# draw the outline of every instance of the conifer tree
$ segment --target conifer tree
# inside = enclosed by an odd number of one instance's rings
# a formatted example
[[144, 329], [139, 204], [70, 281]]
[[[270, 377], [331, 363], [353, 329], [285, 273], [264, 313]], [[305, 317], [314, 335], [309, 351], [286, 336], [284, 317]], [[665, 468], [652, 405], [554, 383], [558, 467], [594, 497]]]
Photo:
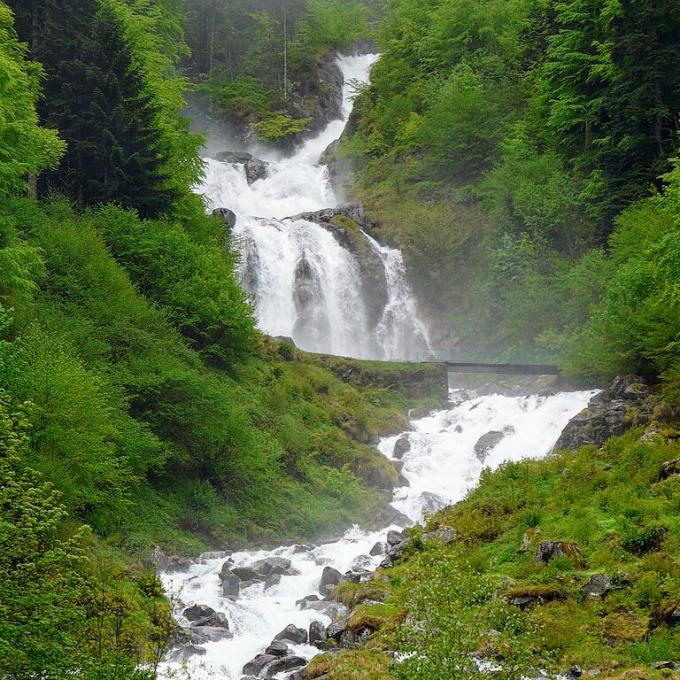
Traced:
[[82, 207], [112, 202], [137, 210], [144, 217], [154, 217], [171, 207], [176, 199], [176, 190], [168, 188], [163, 168], [167, 160], [160, 144], [161, 132], [158, 122], [159, 106], [134, 60], [132, 48], [126, 36], [125, 15], [115, 3], [108, 0], [48, 0], [43, 3], [15, 0], [18, 27], [24, 39], [31, 41], [32, 56], [43, 64], [47, 75], [40, 110], [45, 125], [57, 129], [67, 144], [67, 151], [57, 170], [42, 174], [39, 187], [42, 194], [53, 192], [64, 193]]

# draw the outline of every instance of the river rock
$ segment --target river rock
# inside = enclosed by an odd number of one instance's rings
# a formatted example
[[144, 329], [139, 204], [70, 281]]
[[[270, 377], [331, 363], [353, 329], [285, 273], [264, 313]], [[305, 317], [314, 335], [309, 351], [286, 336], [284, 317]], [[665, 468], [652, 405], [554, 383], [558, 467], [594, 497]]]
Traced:
[[228, 629], [229, 625], [225, 615], [221, 612], [217, 612], [209, 606], [201, 604], [197, 604], [187, 608], [183, 612], [184, 617], [195, 627], [200, 627], [205, 626], [223, 628]]
[[234, 164], [244, 164], [253, 159], [253, 155], [247, 152], [225, 150], [227, 151], [222, 151], [215, 154], [214, 158], [219, 161]]
[[264, 161], [254, 158], [252, 159], [246, 162], [244, 166], [248, 184], [250, 185], [259, 180], [265, 179], [270, 175], [268, 170], [269, 164]]
[[378, 556], [386, 554], [389, 545], [385, 542], [380, 541], [376, 543], [371, 549], [369, 553], [372, 556]]
[[369, 555], [358, 555], [353, 561], [351, 566], [352, 570], [370, 570], [373, 565], [373, 561]]
[[294, 575], [298, 572], [291, 568], [291, 562], [289, 559], [278, 557], [268, 557], [254, 563], [252, 567], [256, 572], [265, 577], [276, 574], [281, 575]]
[[293, 655], [289, 655], [278, 659], [265, 667], [264, 678], [271, 679], [278, 675], [278, 674], [307, 666], [307, 660], [302, 657]]
[[405, 454], [409, 452], [411, 448], [411, 442], [408, 434], [402, 434], [396, 441], [393, 450], [393, 457], [400, 461], [403, 458]]
[[400, 532], [394, 530], [390, 530], [387, 535], [386, 540], [387, 544], [391, 547], [396, 545], [400, 543], [404, 540], [405, 536]]
[[280, 640], [273, 640], [270, 644], [265, 651], [265, 654], [280, 657], [286, 656], [289, 652], [289, 648], [287, 644]]
[[[615, 378], [608, 388], [593, 397], [586, 408], [571, 420], [563, 430], [554, 448], [556, 450], [563, 449], [574, 450], [586, 444], [592, 444], [600, 448], [611, 436], [621, 435], [634, 424], [640, 425], [652, 419], [651, 412], [647, 412], [640, 404], [648, 395], [648, 389], [641, 378], [634, 376]], [[638, 418], [636, 423], [626, 418], [628, 409], [634, 405], [638, 412]]]
[[403, 554], [408, 544], [408, 539], [404, 539], [399, 543], [390, 547], [385, 557], [379, 565], [382, 568], [388, 568], [393, 566]]
[[229, 574], [222, 582], [222, 592], [223, 596], [228, 598], [235, 599], [239, 596], [240, 592], [241, 582], [237, 576], [233, 574]]
[[241, 581], [245, 582], [250, 581], [263, 581], [266, 577], [252, 566], [243, 566], [241, 567], [236, 567], [231, 570], [232, 574], [238, 577]]
[[228, 628], [213, 626], [201, 626], [195, 629], [195, 634], [194, 639], [197, 643], [202, 644], [209, 642], [214, 642], [226, 639], [230, 639], [234, 637]]
[[474, 451], [477, 458], [483, 463], [486, 459], [491, 451], [500, 443], [505, 436], [503, 432], [499, 431], [489, 431], [480, 437], [474, 446]]
[[236, 214], [231, 210], [227, 208], [220, 208], [213, 210], [212, 215], [222, 220], [227, 231], [230, 232], [234, 228], [236, 224], [237, 218]]
[[292, 624], [290, 624], [273, 638], [276, 640], [287, 640], [295, 644], [305, 644], [308, 639], [307, 631]]
[[320, 600], [319, 596], [315, 594], [309, 595], [296, 601], [296, 606], [301, 609], [305, 609], [308, 602], [319, 602]]
[[406, 515], [395, 508], [391, 505], [387, 505], [374, 516], [373, 526], [377, 529], [382, 528], [385, 526], [395, 525], [403, 527], [408, 527], [413, 525], [413, 521]]
[[313, 602], [308, 602], [300, 609], [306, 609], [320, 612], [326, 615], [333, 621], [335, 621], [347, 616], [348, 612], [348, 608], [341, 603], [328, 600]]
[[334, 586], [340, 583], [342, 579], [342, 573], [336, 569], [330, 566], [326, 566], [323, 571], [321, 577], [320, 586]]
[[168, 556], [165, 571], [169, 573], [175, 573], [187, 571], [190, 569], [193, 564], [193, 560], [189, 557], [177, 556]]
[[343, 582], [359, 583], [366, 580], [371, 577], [373, 572], [366, 569], [357, 567], [358, 568], [353, 568], [344, 573], [343, 578], [342, 577]]
[[326, 639], [326, 627], [322, 622], [315, 620], [310, 624], [308, 636], [309, 644], [315, 646], [325, 641]]
[[272, 574], [269, 576], [267, 578], [264, 585], [264, 590], [266, 591], [279, 584], [281, 580], [281, 574]]
[[245, 675], [251, 675], [255, 677], [259, 677], [262, 670], [271, 663], [277, 660], [278, 657], [267, 654], [259, 654], [243, 666], [242, 673]]

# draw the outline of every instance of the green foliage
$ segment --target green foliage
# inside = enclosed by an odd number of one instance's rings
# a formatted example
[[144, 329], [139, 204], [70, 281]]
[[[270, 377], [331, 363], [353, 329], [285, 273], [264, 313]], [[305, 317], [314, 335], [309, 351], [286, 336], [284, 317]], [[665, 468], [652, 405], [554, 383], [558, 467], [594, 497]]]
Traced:
[[14, 30], [12, 13], [5, 3], [1, 1], [0, 6], [0, 196], [24, 190], [28, 175], [55, 165], [64, 148], [54, 131], [39, 128], [35, 108], [42, 72], [38, 65], [25, 60], [25, 49], [18, 41]]
[[307, 118], [299, 119], [293, 119], [288, 116], [281, 114], [277, 114], [261, 121], [252, 127], [258, 134], [261, 139], [266, 142], [275, 142], [290, 135], [302, 132], [307, 126], [311, 119]]
[[85, 548], [86, 527], [73, 531], [66, 523], [67, 514], [60, 500], [60, 493], [25, 464], [31, 453], [30, 433], [31, 407], [28, 403], [16, 409], [4, 390], [0, 390], [0, 578], [0, 673], [9, 678], [81, 676], [88, 679], [105, 678], [124, 680], [142, 680], [149, 675], [134, 668], [138, 663], [147, 660], [146, 636], [169, 629], [167, 609], [158, 599], [158, 590], [149, 597], [142, 594], [135, 583], [120, 574], [95, 574], [94, 566]]

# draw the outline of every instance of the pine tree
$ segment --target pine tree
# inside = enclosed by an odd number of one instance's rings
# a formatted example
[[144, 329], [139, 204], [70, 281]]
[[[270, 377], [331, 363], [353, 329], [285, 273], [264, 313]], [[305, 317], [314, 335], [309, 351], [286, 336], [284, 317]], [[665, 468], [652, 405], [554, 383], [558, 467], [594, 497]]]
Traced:
[[32, 56], [43, 64], [47, 76], [40, 111], [45, 126], [58, 129], [67, 146], [67, 151], [58, 169], [41, 175], [39, 187], [42, 195], [55, 191], [67, 195], [81, 207], [109, 202], [136, 209], [143, 217], [154, 217], [171, 207], [176, 199], [176, 191], [168, 188], [163, 169], [167, 159], [161, 149], [161, 133], [158, 121], [159, 105], [135, 62], [132, 47], [126, 36], [125, 14], [115, 3], [108, 0], [47, 0], [43, 2], [14, 0], [18, 16], [17, 25], [24, 39], [30, 41]]

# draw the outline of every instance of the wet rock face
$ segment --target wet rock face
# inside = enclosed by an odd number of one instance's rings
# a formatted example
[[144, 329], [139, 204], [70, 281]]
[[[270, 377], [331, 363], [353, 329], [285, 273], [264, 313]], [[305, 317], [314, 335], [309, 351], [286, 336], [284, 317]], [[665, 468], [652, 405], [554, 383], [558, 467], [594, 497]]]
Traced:
[[634, 407], [641, 411], [640, 416], [642, 421], [651, 419], [651, 414], [645, 414], [644, 402], [650, 393], [640, 377], [632, 376], [623, 378], [617, 376], [608, 388], [592, 398], [587, 407], [567, 424], [555, 446], [556, 450], [563, 449], [574, 450], [585, 444], [592, 444], [598, 447], [602, 446], [608, 438], [622, 434], [635, 423], [626, 418], [629, 408]]
[[248, 184], [252, 184], [258, 180], [267, 178], [269, 174], [269, 163], [253, 157], [249, 152], [222, 151], [215, 155], [215, 159], [219, 161], [234, 164], [243, 165]]
[[302, 212], [287, 219], [303, 220], [315, 223], [332, 233], [339, 244], [351, 252], [359, 266], [362, 280], [362, 296], [365, 302], [370, 326], [375, 327], [380, 320], [388, 300], [387, 279], [382, 258], [359, 232], [360, 230], [369, 231], [371, 226], [366, 219], [363, 207], [360, 203], [353, 203], [312, 212]]

